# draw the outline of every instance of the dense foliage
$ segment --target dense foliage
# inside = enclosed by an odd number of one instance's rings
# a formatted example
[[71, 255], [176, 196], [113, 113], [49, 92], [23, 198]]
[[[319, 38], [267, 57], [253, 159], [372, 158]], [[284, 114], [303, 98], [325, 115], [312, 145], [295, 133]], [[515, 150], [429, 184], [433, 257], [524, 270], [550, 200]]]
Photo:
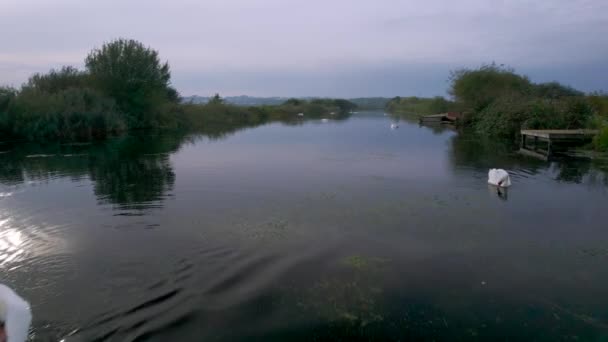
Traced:
[[395, 115], [406, 114], [428, 115], [454, 111], [464, 113], [458, 125], [470, 128], [480, 135], [513, 139], [518, 136], [520, 129], [569, 129], [592, 128], [601, 130], [594, 141], [596, 149], [608, 151], [608, 95], [600, 93], [587, 95], [573, 88], [556, 82], [534, 84], [525, 76], [519, 75], [512, 69], [494, 63], [474, 69], [462, 69], [452, 72], [448, 92], [452, 97], [452, 102], [442, 97], [429, 98], [407, 97], [397, 97], [390, 100], [387, 105], [387, 110]]
[[79, 140], [100, 139], [129, 130], [146, 128], [165, 129], [204, 129], [208, 125], [254, 125], [277, 119], [286, 120], [298, 118], [298, 113], [305, 113], [305, 119], [346, 113], [356, 106], [347, 100], [322, 99], [309, 101], [301, 100], [289, 101], [279, 106], [249, 107], [239, 107], [228, 105], [217, 93], [206, 105], [180, 104], [177, 91], [171, 86], [170, 68], [167, 62], [161, 62], [157, 52], [134, 40], [118, 39], [92, 51], [85, 60], [86, 69], [82, 71], [72, 67], [66, 67], [43, 74], [34, 74], [20, 89], [0, 88], [0, 140]]
[[512, 70], [494, 64], [486, 65], [474, 70], [466, 69], [462, 69], [452, 72], [450, 79], [451, 85], [448, 93], [459, 102], [465, 104], [466, 108], [473, 111], [478, 112], [482, 111], [496, 99], [505, 96], [509, 97], [520, 96], [525, 96], [532, 93], [532, 85], [528, 78], [515, 74]]
[[186, 125], [197, 130], [207, 133], [214, 130], [219, 126], [253, 126], [274, 121], [279, 121], [295, 124], [307, 119], [330, 118], [338, 121], [348, 116], [354, 105], [346, 100], [334, 99], [313, 100], [309, 101], [295, 98], [285, 101], [282, 105], [274, 106], [253, 106], [247, 107], [228, 104], [217, 94], [207, 104], [200, 104], [188, 103], [175, 107], [176, 117], [181, 121], [181, 125]]
[[485, 135], [508, 137], [515, 137], [521, 128], [536, 129], [574, 129], [590, 127], [597, 112], [589, 97], [585, 97], [584, 93], [567, 86], [555, 82], [536, 84], [529, 81], [527, 77], [516, 74], [512, 69], [494, 64], [489, 64], [476, 69], [462, 69], [452, 73], [449, 92], [466, 114], [464, 124], [472, 126], [478, 133]]
[[157, 127], [163, 120], [163, 106], [170, 102], [177, 102], [178, 98], [177, 93], [170, 85], [170, 69], [168, 63], [161, 62], [156, 51], [146, 47], [142, 43], [132, 40], [119, 39], [110, 43], [105, 44], [99, 49], [93, 50], [87, 57], [85, 61], [86, 68], [93, 85], [104, 94], [114, 99], [118, 107], [125, 115], [129, 127], [137, 128]]
[[593, 128], [596, 128], [600, 130], [594, 141], [596, 149], [603, 151], [608, 151], [608, 94], [595, 93], [588, 96], [588, 99], [595, 113], [594, 119], [592, 123]]
[[70, 140], [96, 138], [102, 138], [108, 135], [117, 133], [125, 129], [125, 122], [116, 107], [113, 99], [105, 96], [90, 86], [88, 75], [70, 67], [66, 67], [59, 70], [52, 70], [46, 75], [34, 74], [19, 91], [6, 88], [0, 90], [0, 136], [5, 139], [52, 140]]

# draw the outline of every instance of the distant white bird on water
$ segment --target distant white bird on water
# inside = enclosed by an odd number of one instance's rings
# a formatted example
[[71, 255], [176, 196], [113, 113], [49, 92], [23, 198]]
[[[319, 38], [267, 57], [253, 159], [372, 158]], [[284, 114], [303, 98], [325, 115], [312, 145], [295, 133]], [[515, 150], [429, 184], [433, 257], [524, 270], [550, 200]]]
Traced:
[[395, 129], [399, 128], [399, 125], [396, 123], [392, 123], [390, 126], [391, 129]]
[[326, 122], [330, 121], [326, 118], [324, 118], [320, 120], [322, 121], [320, 122]]
[[495, 186], [503, 188], [509, 187], [511, 186], [511, 182], [510, 177], [508, 172], [502, 169], [490, 169], [488, 175], [488, 183]]
[[297, 114], [299, 117], [303, 117], [304, 115], [304, 113], [299, 113]]
[[2, 324], [0, 328], [0, 341], [13, 342], [25, 342], [27, 338], [32, 317], [29, 304], [11, 289], [3, 284], [0, 284], [0, 323]]

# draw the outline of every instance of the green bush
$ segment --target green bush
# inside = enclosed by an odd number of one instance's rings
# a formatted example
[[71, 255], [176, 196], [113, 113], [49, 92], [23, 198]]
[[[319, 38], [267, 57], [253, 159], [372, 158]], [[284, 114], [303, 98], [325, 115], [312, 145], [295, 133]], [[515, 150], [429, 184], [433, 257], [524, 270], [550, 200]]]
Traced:
[[603, 128], [602, 128], [598, 134], [594, 139], [594, 143], [596, 150], [606, 152], [608, 151], [608, 126], [607, 126]]
[[450, 93], [461, 106], [467, 114], [462, 123], [466, 126], [473, 126], [476, 131], [483, 135], [515, 138], [521, 128], [536, 129], [573, 129], [584, 128], [596, 125], [594, 116], [608, 108], [608, 102], [604, 102], [601, 96], [591, 97], [585, 97], [583, 93], [571, 87], [554, 82], [537, 84], [531, 83], [527, 77], [517, 74], [511, 69], [491, 63], [474, 70], [462, 69], [452, 73]]
[[71, 88], [53, 93], [43, 92], [31, 89], [24, 90], [13, 100], [5, 117], [5, 131], [13, 138], [25, 138], [29, 140], [81, 140], [106, 137], [124, 130], [125, 125], [115, 108], [114, 101], [103, 96], [96, 91], [86, 88], [81, 89]]
[[605, 120], [608, 120], [608, 95], [604, 93], [592, 93], [587, 97], [589, 105], [592, 107], [598, 117]]
[[[43, 74], [35, 74], [18, 90], [0, 87], [0, 139], [53, 140], [79, 140], [101, 138], [126, 130], [143, 129], [172, 129], [207, 130], [212, 126], [233, 126], [219, 132], [257, 125], [273, 120], [288, 122], [301, 122], [296, 114], [304, 111], [307, 118], [335, 114], [343, 114], [355, 108], [354, 103], [339, 99], [321, 99], [310, 101], [291, 99], [281, 106], [241, 107], [226, 104], [220, 96], [216, 94], [206, 105], [180, 104], [178, 92], [171, 87], [169, 64], [161, 62], [156, 51], [134, 40], [117, 39], [93, 51], [85, 59], [86, 71], [81, 71], [72, 67], [66, 67]], [[341, 119], [344, 115], [335, 115], [334, 119]]]
[[67, 66], [69, 67], [64, 67], [59, 70], [52, 69], [46, 74], [37, 73], [30, 77], [26, 85], [24, 85], [23, 90], [33, 90], [41, 92], [54, 93], [71, 88], [80, 88], [91, 87], [91, 81], [89, 75], [73, 67]]
[[512, 69], [492, 63], [488, 65], [484, 65], [476, 69], [462, 69], [453, 71], [450, 77], [450, 83], [449, 94], [453, 96], [456, 101], [463, 104], [466, 110], [471, 110], [475, 112], [481, 112], [494, 101], [504, 96], [526, 96], [532, 94], [533, 86], [527, 77], [516, 74]]
[[522, 124], [526, 121], [528, 112], [531, 108], [530, 104], [527, 99], [512, 93], [511, 95], [501, 97], [493, 101], [480, 112], [473, 116], [473, 120], [472, 124], [476, 132], [482, 135], [506, 138], [513, 138], [519, 131]]
[[567, 98], [560, 100], [552, 100], [520, 96], [511, 94], [498, 98], [491, 103], [482, 111], [476, 114], [473, 123], [475, 130], [480, 134], [484, 135], [515, 138], [519, 133], [520, 129], [577, 129], [587, 127], [593, 116], [593, 109], [583, 97]]
[[579, 97], [584, 96], [584, 93], [573, 88], [572, 87], [563, 85], [557, 82], [550, 82], [546, 83], [535, 84], [533, 87], [533, 96], [542, 98], [551, 99], [558, 99], [568, 97]]
[[0, 140], [4, 139], [9, 135], [11, 128], [11, 123], [9, 119], [9, 107], [17, 94], [17, 90], [7, 87], [0, 87]]

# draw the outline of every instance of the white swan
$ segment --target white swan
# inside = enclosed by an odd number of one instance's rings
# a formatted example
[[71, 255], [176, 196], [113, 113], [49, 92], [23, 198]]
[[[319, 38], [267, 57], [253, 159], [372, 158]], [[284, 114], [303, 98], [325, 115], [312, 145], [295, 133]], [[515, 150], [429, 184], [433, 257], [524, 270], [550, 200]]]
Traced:
[[511, 181], [508, 172], [502, 169], [490, 169], [488, 173], [488, 183], [492, 185], [505, 188], [511, 186]]
[[390, 127], [391, 129], [395, 129], [399, 128], [399, 125], [395, 123], [392, 123]]
[[7, 342], [25, 342], [27, 338], [32, 317], [29, 304], [11, 289], [3, 284], [0, 284], [0, 322], [4, 323], [4, 331], [0, 334], [0, 338], [4, 333]]

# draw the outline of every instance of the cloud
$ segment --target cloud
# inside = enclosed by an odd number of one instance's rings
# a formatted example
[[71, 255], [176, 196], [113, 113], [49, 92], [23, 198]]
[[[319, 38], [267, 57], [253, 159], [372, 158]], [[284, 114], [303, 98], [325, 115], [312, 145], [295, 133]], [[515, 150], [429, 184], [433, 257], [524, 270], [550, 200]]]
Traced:
[[[0, 35], [0, 83], [19, 84], [29, 73], [45, 71], [62, 64], [81, 65], [88, 50], [116, 37], [134, 38], [159, 50], [162, 57], [170, 61], [174, 74], [174, 84], [185, 93], [206, 93], [218, 91], [227, 94], [244, 93], [262, 95], [318, 95], [343, 94], [347, 95], [440, 94], [444, 92], [448, 70], [461, 66], [473, 66], [492, 61], [507, 64], [535, 75], [554, 71], [560, 79], [576, 79], [575, 83], [585, 90], [591, 86], [608, 88], [607, 81], [592, 70], [603, 65], [608, 56], [608, 45], [604, 42], [608, 32], [608, 2], [602, 0], [506, 1], [465, 0], [461, 1], [337, 0], [332, 1], [310, 0], [209, 0], [139, 1], [97, 0], [84, 1], [70, 0], [4, 0], [0, 5], [0, 31], [9, 33]], [[586, 70], [584, 76], [564, 73], [564, 70]]]

